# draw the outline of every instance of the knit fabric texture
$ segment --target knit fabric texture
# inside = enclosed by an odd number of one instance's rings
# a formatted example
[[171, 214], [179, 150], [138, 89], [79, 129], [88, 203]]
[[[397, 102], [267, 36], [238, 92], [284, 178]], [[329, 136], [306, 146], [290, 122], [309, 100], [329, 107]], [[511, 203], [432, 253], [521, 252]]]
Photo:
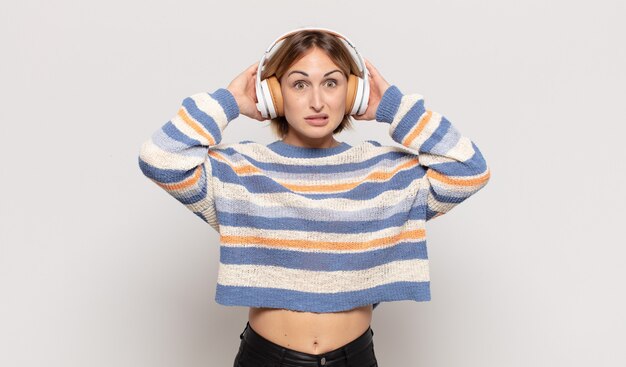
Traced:
[[236, 100], [227, 89], [198, 93], [184, 99], [176, 115], [141, 145], [138, 162], [142, 173], [174, 197], [219, 233], [220, 253], [215, 299], [221, 305], [279, 308], [312, 312], [338, 312], [370, 304], [403, 300], [430, 301], [429, 263], [426, 244], [426, 222], [446, 213], [485, 186], [491, 175], [484, 158], [474, 142], [461, 134], [443, 115], [425, 108], [423, 96], [416, 94], [405, 95], [393, 84], [385, 92], [376, 111], [376, 121], [389, 125], [388, 132], [397, 145], [383, 145], [373, 139], [353, 145], [344, 142], [332, 148], [310, 148], [291, 145], [279, 140], [266, 145], [248, 140], [228, 144], [221, 143], [223, 131], [240, 113]]

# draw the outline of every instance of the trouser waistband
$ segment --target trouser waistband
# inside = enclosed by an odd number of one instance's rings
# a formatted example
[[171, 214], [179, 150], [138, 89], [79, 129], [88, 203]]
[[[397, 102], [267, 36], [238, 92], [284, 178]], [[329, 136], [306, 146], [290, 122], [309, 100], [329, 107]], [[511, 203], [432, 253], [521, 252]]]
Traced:
[[327, 364], [333, 364], [332, 362], [349, 360], [369, 346], [373, 339], [374, 332], [370, 327], [362, 334], [352, 341], [334, 350], [319, 354], [311, 354], [290, 349], [277, 344], [263, 337], [252, 329], [247, 321], [245, 329], [240, 335], [240, 339], [244, 340], [249, 346], [257, 350], [276, 357], [280, 356], [280, 362], [286, 362], [299, 363], [314, 366], [323, 366]]

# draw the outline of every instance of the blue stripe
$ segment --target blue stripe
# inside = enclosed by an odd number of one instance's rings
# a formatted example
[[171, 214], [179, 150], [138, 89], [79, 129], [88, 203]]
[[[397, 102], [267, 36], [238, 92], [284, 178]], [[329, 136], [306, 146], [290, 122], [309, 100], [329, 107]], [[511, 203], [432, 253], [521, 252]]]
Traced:
[[[451, 150], [458, 145], [461, 138], [461, 134], [453, 127], [455, 126], [450, 125], [445, 135], [441, 138], [439, 142], [429, 150], [430, 153], [445, 156]], [[445, 119], [445, 117], [442, 118]]]
[[[188, 171], [161, 169], [156, 168], [148, 164], [139, 158], [139, 165], [144, 175], [161, 183], [178, 183], [193, 175], [193, 169]], [[181, 196], [174, 191], [168, 191], [168, 193], [184, 204], [190, 204], [195, 203], [206, 198], [207, 194], [207, 177], [204, 165], [201, 165], [201, 175], [196, 186], [184, 191], [185, 196]]]
[[[264, 171], [277, 172], [288, 172], [291, 174], [325, 174], [342, 173], [360, 170], [374, 166], [381, 161], [386, 160], [392, 161], [404, 158], [406, 157], [406, 152], [394, 151], [378, 155], [369, 159], [359, 162], [340, 164], [317, 165], [297, 164], [288, 164], [258, 161], [254, 157], [238, 152], [233, 147], [227, 147], [218, 150], [222, 154], [230, 161], [238, 160], [242, 157], [252, 165]], [[385, 166], [389, 166], [396, 163], [389, 162]]]
[[407, 213], [411, 210], [412, 206], [424, 201], [424, 197], [427, 193], [426, 189], [420, 189], [417, 194], [422, 198], [408, 198], [405, 200], [401, 200], [393, 204], [389, 203], [384, 207], [378, 210], [374, 210], [370, 207], [346, 211], [341, 208], [329, 206], [319, 207], [307, 207], [303, 208], [295, 205], [282, 205], [272, 207], [272, 210], [268, 210], [266, 205], [258, 204], [241, 197], [231, 198], [220, 196], [216, 198], [216, 209], [222, 212], [229, 213], [233, 215], [240, 214], [245, 214], [253, 216], [259, 216], [267, 218], [296, 217], [306, 220], [324, 218], [328, 221], [340, 221], [353, 220], [358, 217], [361, 220], [377, 220], [388, 217], [400, 213]]
[[[189, 137], [178, 129], [170, 120], [162, 127], [162, 131], [166, 134], [171, 138], [188, 146], [201, 146], [202, 144], [197, 140], [193, 139]], [[153, 140], [155, 140], [154, 138], [153, 136]]]
[[221, 88], [210, 94], [212, 98], [216, 100], [220, 105], [224, 111], [226, 115], [228, 121], [230, 121], [237, 117], [240, 113], [240, 111], [236, 100], [229, 90], [224, 88]]
[[402, 99], [403, 95], [396, 85], [391, 85], [383, 94], [380, 101], [376, 111], [375, 116], [376, 121], [382, 122], [391, 123], [396, 114]]
[[203, 160], [207, 153], [207, 148], [200, 145], [190, 146], [171, 137], [167, 133], [160, 129], [159, 131], [155, 132], [152, 138], [152, 143], [163, 151], [173, 155], [177, 155], [176, 157], [170, 156], [169, 159], [178, 158], [177, 156], [191, 157], [198, 158], [199, 160]]
[[139, 157], [138, 161], [140, 168], [144, 175], [158, 182], [163, 183], [174, 183], [179, 182], [193, 175], [193, 170], [185, 170], [165, 169], [161, 169], [153, 166], [144, 161]]
[[186, 97], [183, 101], [182, 105], [184, 106], [190, 116], [204, 126], [206, 130], [210, 133], [214, 140], [216, 145], [220, 142], [222, 138], [221, 130], [220, 130], [219, 126], [213, 118], [205, 112], [199, 109], [195, 101], [190, 97]]
[[471, 167], [470, 171], [474, 171], [474, 174], [482, 173], [486, 172], [488, 168], [486, 162], [482, 153], [479, 149], [474, 142], [471, 142], [474, 152], [474, 154], [469, 162], [469, 166]]
[[362, 252], [348, 252], [344, 253], [338, 252], [306, 252], [287, 249], [271, 248], [250, 246], [240, 247], [220, 246], [220, 262], [226, 264], [248, 264], [263, 265], [315, 271], [346, 271], [363, 270], [388, 263], [393, 261], [415, 259], [428, 259], [426, 241], [422, 240], [415, 242], [400, 242], [390, 247]]
[[201, 174], [199, 179], [197, 183], [194, 187], [190, 188], [184, 192], [184, 196], [179, 196], [172, 192], [171, 193], [174, 197], [182, 203], [186, 205], [192, 204], [204, 200], [207, 196], [207, 179], [206, 170], [203, 164], [201, 167]]
[[386, 284], [364, 290], [332, 293], [315, 293], [276, 288], [246, 287], [230, 286], [217, 284], [215, 299], [218, 304], [229, 306], [236, 306], [285, 308], [287, 304], [289, 309], [300, 311], [317, 312], [338, 312], [369, 304], [406, 300], [423, 301], [430, 301], [431, 297], [430, 290], [430, 282], [410, 282], [406, 281]]
[[221, 212], [219, 206], [217, 209], [220, 223], [227, 226], [238, 227], [247, 227], [268, 230], [286, 230], [345, 234], [356, 234], [360, 233], [364, 234], [386, 229], [392, 227], [399, 227], [405, 224], [406, 220], [418, 220], [422, 219], [423, 214], [416, 210], [412, 210], [407, 213], [399, 213], [385, 219], [371, 220], [327, 221], [321, 220], [307, 220], [300, 217], [288, 217], [270, 218], [262, 216], [255, 216], [243, 214], [233, 214], [226, 212]]
[[456, 176], [461, 177], [472, 176], [484, 173], [487, 168], [484, 158], [476, 146], [472, 144], [474, 148], [474, 154], [468, 160], [460, 162], [458, 161], [435, 163], [427, 166], [447, 176]]
[[424, 100], [420, 99], [414, 103], [406, 114], [404, 115], [395, 128], [392, 133], [391, 136], [394, 141], [401, 143], [411, 130], [418, 122], [419, 118], [425, 113]]
[[[341, 198], [345, 198], [359, 200], [371, 199], [389, 190], [404, 190], [414, 181], [422, 178], [425, 173], [424, 167], [418, 165], [410, 169], [406, 169], [398, 172], [387, 181], [376, 181], [364, 182], [349, 190], [345, 191], [325, 193], [314, 193], [298, 192], [297, 194], [304, 197], [312, 199]], [[219, 172], [214, 174], [224, 183], [230, 183], [244, 186], [246, 190], [252, 193], [273, 193], [294, 192], [270, 178], [264, 175], [243, 175], [241, 176], [234, 172], [231, 166], [215, 159], [215, 164]]]
[[429, 191], [430, 189], [430, 195], [431, 195], [438, 201], [444, 203], [455, 203], [457, 204], [462, 202], [468, 198], [472, 194], [469, 192], [463, 192], [463, 196], [450, 196], [439, 193], [433, 188], [437, 186], [432, 183], [431, 184]]
[[438, 144], [447, 133], [451, 126], [448, 120], [442, 117], [441, 121], [435, 130], [423, 143], [419, 149], [419, 152], [430, 152], [436, 144]]

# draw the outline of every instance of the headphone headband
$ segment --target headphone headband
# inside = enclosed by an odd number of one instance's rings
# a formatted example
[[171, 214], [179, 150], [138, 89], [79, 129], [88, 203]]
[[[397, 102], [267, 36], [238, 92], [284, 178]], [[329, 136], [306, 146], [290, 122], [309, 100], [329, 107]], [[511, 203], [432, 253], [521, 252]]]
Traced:
[[305, 30], [317, 30], [324, 31], [333, 35], [341, 38], [345, 40], [351, 47], [356, 49], [353, 44], [353, 43], [348, 40], [348, 38], [338, 32], [326, 28], [312, 27], [301, 27], [303, 28], [298, 28], [291, 31], [285, 33], [273, 41], [265, 52], [268, 53], [277, 42], [287, 37], [292, 34]]

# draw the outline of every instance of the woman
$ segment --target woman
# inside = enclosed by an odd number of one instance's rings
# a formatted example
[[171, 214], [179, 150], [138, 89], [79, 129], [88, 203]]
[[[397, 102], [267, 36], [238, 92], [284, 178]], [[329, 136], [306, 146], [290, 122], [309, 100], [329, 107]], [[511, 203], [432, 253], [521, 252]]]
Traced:
[[[185, 99], [178, 114], [142, 145], [139, 162], [142, 171], [220, 233], [220, 266], [216, 296], [218, 304], [250, 306], [248, 319], [233, 366], [377, 366], [370, 324], [374, 308], [382, 301], [414, 300], [427, 301], [430, 297], [424, 222], [445, 213], [483, 187], [491, 175], [477, 146], [457, 131], [445, 117], [424, 108], [421, 95], [405, 95], [387, 82], [370, 62], [365, 62], [369, 75], [361, 70], [337, 33], [319, 29], [298, 30], [286, 37], [278, 52], [265, 65], [260, 79], [276, 78], [271, 103], [279, 113], [270, 123], [281, 140], [265, 145], [249, 141], [219, 146], [223, 129], [240, 114], [262, 122], [268, 119], [259, 110], [257, 63], [250, 66], [225, 88], [210, 93], [199, 93]], [[388, 123], [391, 137], [406, 148], [386, 146], [371, 140], [353, 146], [336, 140], [334, 135], [350, 125], [355, 77], [368, 78], [367, 109], [352, 118]]]

